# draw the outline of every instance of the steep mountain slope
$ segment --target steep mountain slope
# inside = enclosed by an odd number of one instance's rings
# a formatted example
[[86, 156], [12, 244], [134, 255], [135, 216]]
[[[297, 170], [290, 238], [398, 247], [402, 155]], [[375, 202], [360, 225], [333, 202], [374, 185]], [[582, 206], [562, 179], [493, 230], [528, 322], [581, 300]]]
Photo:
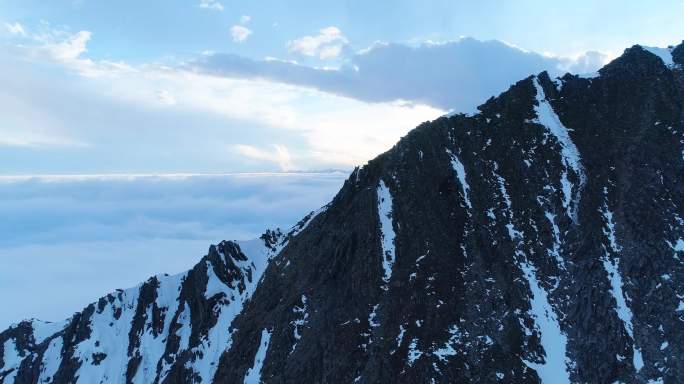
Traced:
[[23, 322], [0, 334], [0, 377], [4, 383], [122, 382], [312, 383], [477, 382], [540, 383], [679, 383], [684, 379], [684, 101], [684, 45], [661, 53], [634, 46], [590, 79], [570, 75], [551, 80], [545, 72], [522, 80], [500, 96], [487, 101], [474, 116], [456, 115], [420, 125], [393, 148], [352, 173], [330, 205], [309, 215], [288, 233], [269, 232], [254, 242], [222, 242], [185, 275], [155, 277], [137, 287], [106, 296], [62, 324]]

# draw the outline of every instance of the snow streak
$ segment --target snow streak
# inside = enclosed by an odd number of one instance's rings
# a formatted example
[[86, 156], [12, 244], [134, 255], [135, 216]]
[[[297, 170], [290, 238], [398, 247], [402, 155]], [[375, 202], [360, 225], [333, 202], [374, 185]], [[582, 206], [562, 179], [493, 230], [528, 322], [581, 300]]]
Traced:
[[11, 370], [13, 371], [6, 376], [2, 382], [10, 383], [14, 383], [15, 378], [17, 374], [19, 367], [22, 361], [22, 357], [17, 349], [16, 344], [14, 339], [9, 339], [4, 343], [3, 358], [4, 364], [1, 368], [0, 372], [6, 372]]
[[293, 328], [293, 336], [295, 341], [291, 348], [290, 354], [294, 352], [297, 346], [298, 342], [301, 338], [301, 330], [306, 324], [308, 319], [307, 304], [307, 298], [304, 294], [301, 296], [302, 306], [303, 307], [295, 306], [294, 305], [293, 312], [296, 316], [296, 319], [290, 322]]
[[[531, 265], [522, 249], [524, 245], [522, 241], [524, 234], [515, 228], [511, 201], [505, 185], [505, 180], [495, 172], [495, 176], [498, 182], [500, 192], [506, 204], [508, 222], [507, 227], [511, 240], [517, 243], [515, 252], [519, 267], [528, 283], [532, 296], [530, 303], [531, 307], [530, 314], [533, 318], [536, 330], [540, 334], [541, 344], [545, 353], [545, 363], [537, 363], [523, 360], [525, 364], [536, 371], [543, 384], [559, 384], [570, 383], [566, 354], [567, 346], [567, 337], [562, 331], [556, 315], [548, 299], [548, 294], [537, 278], [535, 266]], [[495, 162], [495, 170], [499, 169]]]
[[458, 179], [461, 185], [465, 201], [468, 208], [472, 209], [472, 205], [469, 196], [470, 187], [466, 179], [466, 174], [464, 166], [461, 162], [457, 156], [448, 149], [445, 151], [450, 155], [452, 168], [455, 172]]
[[62, 337], [58, 337], [51, 340], [43, 356], [41, 366], [40, 375], [38, 379], [38, 383], [49, 383], [54, 382], [53, 377], [57, 371], [62, 361], [62, 355], [63, 341]]
[[[619, 318], [623, 323], [625, 329], [632, 341], [633, 351], [633, 364], [636, 370], [640, 371], [643, 366], [643, 359], [640, 350], [636, 347], [633, 329], [633, 316], [632, 312], [628, 306], [623, 290], [623, 280], [619, 270], [619, 259], [615, 258], [611, 260], [609, 257], [609, 252], [604, 248], [604, 254], [601, 260], [608, 277], [611, 287], [610, 291], [616, 302], [616, 311]], [[604, 233], [609, 240], [611, 251], [617, 254], [621, 249], [616, 242], [613, 218], [613, 214], [605, 204], [602, 210], [605, 223]]]
[[569, 129], [564, 126], [548, 101], [541, 85], [536, 76], [533, 81], [536, 91], [536, 98], [537, 104], [534, 108], [538, 118], [533, 121], [544, 126], [556, 139], [561, 147], [561, 155], [565, 168], [561, 174], [561, 182], [564, 199], [563, 206], [565, 207], [569, 217], [576, 221], [576, 216], [577, 212], [569, 205], [573, 199], [576, 207], [578, 205], [579, 195], [573, 198], [573, 184], [568, 178], [567, 168], [571, 168], [581, 181], [578, 190], [582, 187], [586, 180], [584, 170], [581, 164], [581, 158], [578, 150], [571, 138], [569, 134]]
[[535, 370], [544, 384], [551, 383], [570, 383], [569, 374], [567, 370], [566, 353], [567, 339], [561, 330], [558, 320], [549, 302], [547, 293], [537, 280], [535, 268], [525, 261], [520, 266], [532, 292], [531, 311], [537, 329], [541, 335], [541, 343], [546, 355], [544, 364], [540, 364], [528, 361], [524, 361], [526, 365]]
[[383, 282], [388, 283], [391, 277], [393, 264], [395, 259], [395, 244], [394, 246], [395, 235], [393, 227], [392, 210], [392, 196], [384, 181], [380, 180], [377, 190], [378, 208], [378, 212], [380, 223], [382, 251], [382, 264], [384, 271]]
[[263, 329], [261, 334], [259, 347], [255, 355], [254, 361], [252, 367], [248, 371], [244, 379], [244, 384], [261, 384], [261, 372], [268, 348], [270, 341], [271, 333], [268, 329]]

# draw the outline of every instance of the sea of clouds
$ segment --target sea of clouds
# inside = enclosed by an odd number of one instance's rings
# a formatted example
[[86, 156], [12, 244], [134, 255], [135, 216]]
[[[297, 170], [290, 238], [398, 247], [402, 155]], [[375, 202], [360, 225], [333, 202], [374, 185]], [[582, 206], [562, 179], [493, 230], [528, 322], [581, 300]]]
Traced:
[[33, 317], [51, 321], [64, 319], [101, 296], [118, 288], [131, 287], [153, 275], [164, 273], [178, 273], [191, 267], [205, 254], [210, 244], [225, 239], [249, 239], [259, 236], [267, 228], [286, 228], [294, 224], [306, 214], [330, 201], [347, 177], [345, 172], [325, 173], [182, 175], [0, 176], [0, 257], [3, 266], [0, 270], [0, 298], [3, 302], [3, 309], [0, 313], [0, 330], [24, 318]]

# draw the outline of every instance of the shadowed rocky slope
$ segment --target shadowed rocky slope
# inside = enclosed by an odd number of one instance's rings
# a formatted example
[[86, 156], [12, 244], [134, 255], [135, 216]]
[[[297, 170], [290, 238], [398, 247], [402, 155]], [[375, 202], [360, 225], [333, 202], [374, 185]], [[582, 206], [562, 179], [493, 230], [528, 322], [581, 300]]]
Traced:
[[591, 78], [568, 75], [554, 80], [544, 73], [521, 80], [500, 96], [488, 100], [474, 116], [456, 115], [420, 125], [390, 150], [353, 172], [331, 204], [309, 215], [286, 234], [270, 231], [252, 242], [221, 242], [187, 274], [154, 277], [137, 287], [107, 295], [63, 323], [21, 322], [0, 334], [0, 380], [4, 383], [243, 383], [440, 383], [460, 382], [545, 383], [678, 383], [684, 381], [684, 200], [684, 45], [656, 52], [635, 45]]

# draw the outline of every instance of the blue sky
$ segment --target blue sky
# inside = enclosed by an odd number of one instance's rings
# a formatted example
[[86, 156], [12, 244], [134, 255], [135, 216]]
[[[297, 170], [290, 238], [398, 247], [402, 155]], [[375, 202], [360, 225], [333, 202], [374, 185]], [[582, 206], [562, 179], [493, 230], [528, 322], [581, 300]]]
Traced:
[[[684, 7], [681, 1], [660, 1], [656, 7], [647, 2], [610, 0], [598, 3], [590, 1], [556, 2], [551, 7], [548, 2], [527, 0], [442, 1], [375, 1], [352, 0], [331, 2], [309, 1], [245, 1], [207, 0], [202, 8], [202, 0], [152, 0], [143, 2], [131, 0], [108, 2], [89, 0], [2, 0], [3, 18], [34, 28], [44, 21], [56, 26], [67, 26], [74, 30], [89, 30], [96, 34], [98, 42], [88, 49], [93, 58], [125, 60], [136, 62], [188, 59], [203, 51], [230, 52], [257, 58], [268, 56], [282, 57], [288, 55], [285, 43], [328, 26], [335, 26], [344, 32], [353, 47], [361, 50], [376, 41], [416, 43], [426, 40], [443, 41], [466, 35], [484, 40], [499, 39], [536, 52], [549, 52], [558, 55], [574, 55], [588, 50], [619, 51], [633, 42], [655, 45], [672, 43], [682, 38], [682, 28], [677, 21]], [[248, 44], [234, 44], [229, 37], [229, 27], [240, 23], [243, 14], [252, 17], [246, 26], [253, 31]]]
[[545, 69], [553, 73], [593, 71], [634, 43], [662, 46], [679, 42], [684, 36], [684, 25], [677, 20], [684, 10], [683, 1], [662, 1], [655, 7], [646, 2], [578, 1], [553, 4], [540, 1], [397, 1], [391, 2], [343, 1], [274, 1], [180, 0], [172, 1], [0, 0], [0, 116], [0, 174], [144, 172], [217, 172], [348, 169], [384, 151], [415, 125], [450, 111], [472, 111], [481, 101], [506, 89], [512, 81]]

